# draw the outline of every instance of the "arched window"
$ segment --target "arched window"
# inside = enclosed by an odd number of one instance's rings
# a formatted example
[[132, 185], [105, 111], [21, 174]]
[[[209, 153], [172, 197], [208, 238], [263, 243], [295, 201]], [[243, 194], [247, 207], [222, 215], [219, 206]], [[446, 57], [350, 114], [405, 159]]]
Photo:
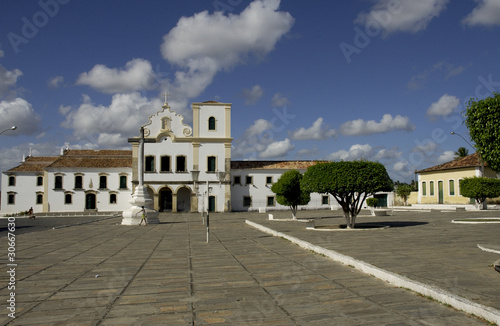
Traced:
[[63, 187], [63, 177], [59, 175], [55, 176], [54, 190], [55, 189], [62, 189]]
[[146, 156], [145, 159], [145, 168], [144, 166], [145, 172], [154, 172], [155, 170], [155, 157], [153, 156]]
[[123, 175], [121, 175], [120, 178], [120, 189], [127, 189], [127, 176]]
[[216, 121], [215, 117], [210, 117], [208, 120], [208, 130], [212, 131], [216, 130]]
[[99, 188], [102, 189], [107, 189], [107, 176], [105, 175], [101, 175], [99, 178]]
[[8, 182], [8, 186], [15, 186], [16, 182], [16, 180], [15, 176], [9, 176]]
[[74, 188], [77, 189], [82, 189], [83, 181], [83, 177], [81, 175], [77, 175], [76, 177], [75, 175], [75, 184]]

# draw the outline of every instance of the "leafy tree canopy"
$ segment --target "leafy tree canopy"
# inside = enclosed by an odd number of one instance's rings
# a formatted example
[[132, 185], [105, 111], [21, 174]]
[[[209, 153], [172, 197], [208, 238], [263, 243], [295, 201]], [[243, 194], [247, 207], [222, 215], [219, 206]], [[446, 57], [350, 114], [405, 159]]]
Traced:
[[470, 137], [475, 142], [476, 147], [482, 158], [494, 171], [500, 171], [500, 93], [496, 92], [492, 96], [482, 100], [472, 99], [467, 103], [467, 108], [464, 113], [466, 118], [465, 123], [469, 130]]
[[353, 228], [355, 224], [355, 219], [361, 208], [363, 203], [367, 196], [382, 191], [392, 191], [393, 184], [385, 168], [381, 163], [366, 161], [343, 161], [337, 162], [320, 163], [309, 167], [305, 173], [302, 182], [303, 189], [308, 192], [327, 193], [332, 195], [342, 207], [348, 228]]
[[469, 155], [468, 153], [468, 149], [464, 147], [459, 147], [457, 151], [455, 153], [454, 151], [455, 159], [457, 159], [462, 158]]
[[271, 189], [276, 195], [276, 199], [279, 204], [291, 207], [292, 212], [292, 216], [295, 220], [298, 206], [301, 205], [307, 205], [310, 200], [310, 193], [302, 190], [301, 187], [302, 174], [296, 170], [291, 170], [286, 172], [279, 178], [277, 182], [272, 185]]
[[471, 178], [466, 178], [459, 181], [461, 195], [467, 197], [475, 199], [478, 204], [480, 204], [486, 201], [486, 198], [494, 198], [500, 196], [500, 179], [496, 179], [483, 177], [473, 177]]

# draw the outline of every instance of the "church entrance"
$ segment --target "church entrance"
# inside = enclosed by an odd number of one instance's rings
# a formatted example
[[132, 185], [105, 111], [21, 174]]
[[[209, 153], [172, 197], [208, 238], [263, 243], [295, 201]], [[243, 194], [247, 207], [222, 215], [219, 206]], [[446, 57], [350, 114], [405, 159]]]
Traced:
[[180, 212], [189, 212], [191, 207], [191, 193], [189, 189], [184, 187], [178, 190], [177, 195], [177, 211]]
[[96, 195], [92, 193], [88, 193], [87, 195], [86, 193], [85, 208], [87, 210], [95, 210], [96, 208]]
[[161, 189], [159, 195], [160, 193], [159, 211], [162, 212], [171, 212], [172, 210], [172, 191], [168, 188], [164, 188], [162, 189]]

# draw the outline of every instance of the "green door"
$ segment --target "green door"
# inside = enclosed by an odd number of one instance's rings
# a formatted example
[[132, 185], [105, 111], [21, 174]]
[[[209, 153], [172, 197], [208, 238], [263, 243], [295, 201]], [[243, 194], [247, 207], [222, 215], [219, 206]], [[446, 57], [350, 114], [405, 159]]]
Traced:
[[86, 194], [86, 202], [85, 209], [88, 210], [94, 210], [96, 207], [96, 195], [91, 193], [90, 194]]
[[439, 204], [443, 204], [444, 202], [443, 198], [444, 194], [443, 187], [443, 181], [439, 181], [438, 184], [438, 190], [439, 200]]
[[215, 196], [209, 196], [208, 211], [211, 212], [215, 212]]
[[378, 200], [377, 207], [387, 207], [387, 203], [388, 199], [387, 198], [387, 194], [375, 194], [374, 197], [375, 198]]

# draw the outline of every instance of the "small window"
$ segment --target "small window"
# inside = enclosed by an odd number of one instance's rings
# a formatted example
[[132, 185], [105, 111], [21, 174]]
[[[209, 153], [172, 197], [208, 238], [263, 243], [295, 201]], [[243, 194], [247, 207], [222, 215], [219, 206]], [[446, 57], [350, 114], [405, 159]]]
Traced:
[[267, 204], [268, 208], [270, 206], [275, 206], [275, 197], [271, 196], [267, 197]]
[[427, 189], [426, 186], [426, 182], [424, 182], [426, 181], [422, 182], [422, 195], [425, 196], [426, 196]]
[[145, 168], [144, 166], [145, 172], [154, 172], [155, 170], [155, 157], [153, 156], [146, 156], [145, 159]]
[[55, 180], [54, 187], [56, 189], [62, 189], [63, 187], [63, 177], [61, 176], [55, 176]]
[[8, 204], [12, 205], [15, 204], [15, 194], [11, 193], [12, 194], [8, 194]]
[[252, 204], [252, 200], [250, 196], [244, 196], [243, 199], [243, 206], [246, 207], [250, 207]]
[[127, 176], [122, 176], [124, 175], [120, 176], [120, 189], [127, 189]]
[[38, 176], [37, 179], [37, 186], [43, 186], [43, 176]]
[[234, 184], [242, 185], [241, 184], [241, 176], [234, 176], [233, 183]]
[[186, 172], [186, 157], [184, 156], [177, 156], [176, 159], [176, 172]]
[[65, 202], [63, 203], [68, 204], [72, 204], [72, 194], [65, 194]]
[[102, 176], [99, 177], [99, 189], [107, 189], [107, 176], [102, 175]]
[[268, 176], [267, 178], [266, 176], [266, 184], [269, 185], [273, 183], [273, 179], [272, 176]]
[[74, 188], [77, 189], [82, 189], [83, 181], [83, 177], [79, 175], [77, 176], [75, 176], [75, 184]]
[[43, 194], [37, 194], [36, 197], [36, 204], [43, 204]]
[[160, 166], [160, 171], [163, 172], [169, 172], [171, 171], [170, 162], [170, 156], [163, 156], [161, 157]]
[[116, 194], [110, 194], [110, 204], [116, 204], [117, 202], [117, 198]]
[[207, 171], [210, 172], [215, 172], [216, 170], [216, 157], [214, 156], [211, 156], [207, 157]]
[[449, 190], [450, 196], [454, 196], [455, 194], [455, 187], [454, 180], [449, 180]]
[[210, 117], [208, 120], [208, 130], [212, 131], [216, 130], [216, 121], [215, 117]]
[[430, 184], [430, 190], [429, 188], [430, 196], [434, 196], [434, 181], [430, 181], [429, 186]]
[[16, 178], [13, 176], [9, 176], [8, 182], [8, 186], [15, 186], [16, 182]]
[[322, 205], [328, 205], [329, 203], [329, 197], [327, 195], [323, 195], [322, 198]]
[[253, 184], [253, 180], [252, 176], [246, 176], [246, 180], [245, 184], [248, 185]]

